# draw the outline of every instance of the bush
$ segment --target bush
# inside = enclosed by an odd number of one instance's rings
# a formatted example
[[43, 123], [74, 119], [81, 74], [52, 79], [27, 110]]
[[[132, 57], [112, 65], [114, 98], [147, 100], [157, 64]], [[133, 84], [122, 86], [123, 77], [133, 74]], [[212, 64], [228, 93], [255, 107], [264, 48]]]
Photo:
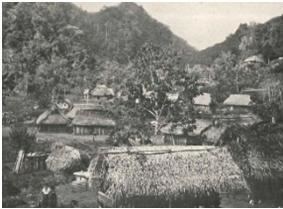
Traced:
[[26, 127], [20, 126], [14, 125], [16, 126], [12, 126], [11, 132], [9, 133], [9, 137], [11, 141], [12, 146], [13, 146], [17, 149], [23, 149], [24, 151], [28, 151], [35, 143], [35, 138], [36, 140], [35, 134], [31, 133], [29, 133]]

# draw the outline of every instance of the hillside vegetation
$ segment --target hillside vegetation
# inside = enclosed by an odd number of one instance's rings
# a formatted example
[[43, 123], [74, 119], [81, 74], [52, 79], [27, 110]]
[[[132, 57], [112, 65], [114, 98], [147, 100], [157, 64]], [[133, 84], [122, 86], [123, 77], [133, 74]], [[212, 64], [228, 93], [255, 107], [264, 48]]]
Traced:
[[[82, 90], [87, 87], [94, 87], [97, 81], [107, 82], [113, 74], [118, 77], [127, 73], [127, 67], [140, 48], [147, 42], [171, 48], [181, 52], [184, 61], [196, 50], [184, 41], [176, 36], [164, 25], [150, 17], [143, 8], [133, 3], [122, 3], [116, 7], [107, 7], [97, 13], [88, 13], [70, 3], [3, 3], [3, 70], [2, 74], [4, 92], [14, 91], [23, 93], [37, 97], [45, 95], [46, 100], [41, 103], [46, 103], [51, 96], [66, 92], [76, 87]], [[113, 81], [119, 84], [120, 79]]]

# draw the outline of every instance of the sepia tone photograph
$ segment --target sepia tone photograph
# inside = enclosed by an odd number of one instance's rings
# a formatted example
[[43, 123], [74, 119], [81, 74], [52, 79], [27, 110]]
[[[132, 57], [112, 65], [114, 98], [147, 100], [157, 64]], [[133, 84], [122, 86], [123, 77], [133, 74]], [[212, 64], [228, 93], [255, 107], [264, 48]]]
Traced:
[[181, 2], [177, 3], [169, 2], [2, 2], [2, 165], [2, 207], [7, 208], [274, 208], [283, 207], [283, 2]]

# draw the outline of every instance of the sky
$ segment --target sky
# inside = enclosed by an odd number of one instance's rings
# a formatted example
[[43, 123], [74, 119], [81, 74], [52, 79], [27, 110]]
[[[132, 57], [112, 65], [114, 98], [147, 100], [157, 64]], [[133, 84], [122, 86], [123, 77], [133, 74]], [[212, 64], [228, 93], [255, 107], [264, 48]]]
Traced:
[[[172, 32], [185, 40], [196, 49], [201, 50], [220, 42], [224, 41], [228, 35], [234, 33], [241, 23], [249, 23], [254, 22], [259, 23], [263, 23], [276, 16], [283, 15], [283, 2], [277, 3], [239, 3], [241, 2], [233, 3], [211, 3], [207, 2], [201, 3], [194, 2], [188, 3], [170, 3], [166, 2], [150, 3], [135, 2], [142, 6], [146, 10], [148, 14], [170, 28]], [[106, 6], [114, 6], [119, 4], [117, 2], [113, 3], [109, 2], [102, 3], [96, 2], [86, 2], [88, 3], [78, 2], [77, 5], [81, 8], [90, 12], [97, 12]]]

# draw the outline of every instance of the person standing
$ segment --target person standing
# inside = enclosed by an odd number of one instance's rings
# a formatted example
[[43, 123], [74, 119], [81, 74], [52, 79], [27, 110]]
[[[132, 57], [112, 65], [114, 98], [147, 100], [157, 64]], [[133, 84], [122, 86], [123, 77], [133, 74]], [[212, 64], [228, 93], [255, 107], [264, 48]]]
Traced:
[[57, 206], [57, 195], [55, 190], [55, 186], [51, 186], [51, 190], [48, 196], [49, 196], [48, 199], [48, 207], [51, 208], [56, 208]]
[[42, 189], [41, 192], [41, 201], [40, 206], [43, 208], [48, 208], [49, 196], [49, 194], [51, 191], [50, 187], [46, 184], [44, 184]]

